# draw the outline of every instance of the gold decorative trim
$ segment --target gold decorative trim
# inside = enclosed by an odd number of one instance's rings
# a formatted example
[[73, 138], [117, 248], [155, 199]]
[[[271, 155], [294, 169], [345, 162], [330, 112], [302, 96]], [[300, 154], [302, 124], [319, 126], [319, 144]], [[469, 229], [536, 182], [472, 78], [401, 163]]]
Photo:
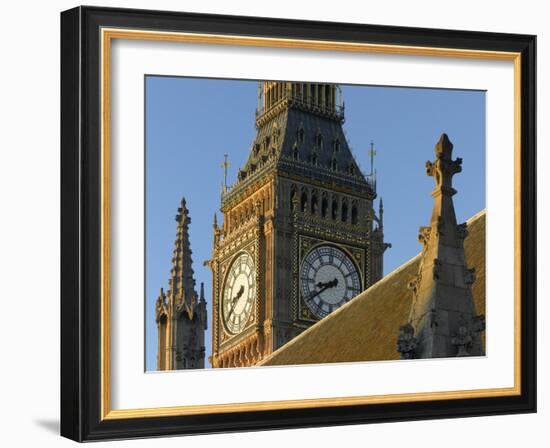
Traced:
[[275, 38], [189, 33], [151, 31], [108, 28], [102, 28], [102, 33], [113, 39], [142, 40], [207, 44], [265, 47], [310, 49], [314, 50], [377, 53], [422, 56], [442, 56], [481, 59], [506, 60], [515, 60], [520, 53], [448, 48], [412, 46], [363, 43], [295, 39]]
[[[102, 28], [101, 33], [101, 189], [101, 295], [101, 407], [101, 420], [110, 420], [253, 411], [295, 409], [421, 401], [511, 396], [521, 394], [520, 362], [521, 358], [521, 324], [520, 320], [521, 294], [521, 145], [521, 53], [460, 49], [310, 40], [184, 33]], [[515, 217], [514, 240], [515, 263], [514, 372], [514, 387], [503, 388], [383, 395], [290, 400], [203, 405], [114, 410], [110, 406], [111, 351], [110, 346], [110, 172], [110, 52], [112, 39], [178, 42], [204, 44], [306, 49], [310, 50], [392, 54], [416, 56], [498, 60], [514, 62], [515, 193], [514, 202]]]
[[522, 215], [521, 210], [521, 53], [514, 60], [514, 134], [515, 138], [514, 145], [514, 239], [514, 282], [515, 286], [514, 293], [514, 342], [515, 346], [514, 355], [514, 380], [516, 387], [520, 388], [521, 380], [521, 300], [521, 218]]
[[101, 37], [101, 126], [101, 205], [101, 309], [101, 341], [101, 397], [100, 412], [102, 421], [110, 414], [111, 395], [110, 390], [111, 367], [110, 362], [111, 358], [110, 343], [110, 246], [111, 242], [110, 235], [110, 206], [111, 172], [110, 159], [111, 155], [110, 126], [110, 49], [111, 38], [108, 33], [102, 32]]
[[516, 388], [497, 388], [493, 389], [471, 390], [444, 392], [433, 392], [406, 394], [384, 395], [349, 397], [327, 398], [296, 400], [254, 402], [207, 405], [149, 408], [120, 410], [112, 410], [105, 419], [112, 420], [135, 418], [163, 417], [185, 415], [197, 415], [213, 413], [225, 413], [272, 410], [299, 409], [325, 407], [362, 405], [367, 404], [383, 404], [399, 402], [410, 402], [439, 400], [462, 399], [480, 398], [515, 395], [520, 393]]

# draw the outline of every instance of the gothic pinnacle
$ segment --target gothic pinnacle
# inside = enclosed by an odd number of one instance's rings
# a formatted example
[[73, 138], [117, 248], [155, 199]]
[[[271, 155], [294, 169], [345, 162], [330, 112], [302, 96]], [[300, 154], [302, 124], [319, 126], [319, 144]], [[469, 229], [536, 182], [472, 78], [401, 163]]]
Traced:
[[205, 302], [204, 284], [204, 283], [205, 282], [201, 282], [200, 293], [200, 300], [201, 302]]
[[181, 198], [176, 216], [177, 226], [169, 282], [169, 288], [167, 292], [162, 288], [156, 303], [156, 319], [159, 335], [159, 346], [157, 360], [157, 370], [164, 370], [199, 368], [204, 367], [204, 329], [206, 329], [206, 305], [204, 300], [199, 308], [196, 296], [194, 274], [192, 267], [192, 255], [189, 238], [189, 225], [191, 221], [185, 198]]
[[176, 239], [174, 243], [171, 276], [169, 282], [172, 297], [178, 302], [186, 301], [190, 301], [194, 295], [194, 284], [193, 274], [191, 252], [189, 237], [189, 225], [191, 221], [185, 198], [182, 197], [176, 218], [177, 223]]
[[182, 197], [179, 208], [178, 209], [178, 213], [176, 216], [176, 221], [177, 221], [181, 224], [188, 224], [191, 222], [191, 218], [189, 216], [189, 211], [186, 205], [186, 201], [184, 197]]
[[418, 239], [423, 246], [418, 274], [408, 283], [412, 293], [412, 303], [408, 323], [401, 327], [396, 347], [403, 359], [418, 358], [432, 358], [462, 356], [478, 356], [483, 354], [480, 332], [484, 330], [484, 317], [476, 314], [471, 288], [475, 280], [475, 272], [467, 267], [464, 249], [464, 239], [467, 233], [465, 224], [457, 225], [453, 201], [453, 195], [457, 192], [452, 187], [452, 177], [461, 171], [461, 159], [452, 160], [453, 146], [446, 134], [442, 134], [435, 148], [436, 161], [426, 161], [426, 174], [434, 178], [436, 184], [432, 194], [434, 201], [430, 226], [420, 227]]

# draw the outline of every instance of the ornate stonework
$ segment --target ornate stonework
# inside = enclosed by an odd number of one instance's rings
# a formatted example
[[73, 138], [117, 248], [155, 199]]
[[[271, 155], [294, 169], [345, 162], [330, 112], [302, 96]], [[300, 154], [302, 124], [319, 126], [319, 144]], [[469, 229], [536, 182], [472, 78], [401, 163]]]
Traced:
[[158, 330], [158, 341], [157, 370], [193, 369], [204, 368], [205, 349], [204, 340], [204, 335], [207, 325], [206, 301], [204, 295], [204, 285], [201, 284], [200, 298], [196, 293], [188, 231], [188, 227], [191, 221], [186, 204], [185, 199], [182, 199], [176, 218], [177, 223], [177, 234], [173, 253], [171, 275], [169, 281], [169, 290], [165, 293], [162, 287], [156, 303], [156, 319]]
[[480, 335], [484, 328], [484, 317], [476, 315], [471, 286], [476, 280], [475, 269], [467, 267], [465, 259], [464, 240], [468, 236], [467, 224], [457, 224], [452, 196], [457, 192], [452, 187], [452, 177], [461, 171], [461, 159], [452, 160], [453, 145], [444, 133], [435, 147], [436, 161], [426, 163], [427, 175], [435, 178], [435, 188], [432, 193], [434, 203], [430, 227], [420, 227], [419, 240], [423, 244], [418, 274], [409, 284], [413, 297], [408, 323], [401, 327], [397, 342], [397, 349], [403, 359], [484, 355]]
[[[222, 224], [214, 223], [214, 244], [212, 256], [208, 263], [213, 273], [213, 302], [212, 367], [233, 367], [254, 365], [318, 320], [304, 305], [298, 273], [309, 248], [320, 246], [334, 247], [348, 256], [353, 267], [358, 270], [361, 291], [382, 277], [384, 251], [389, 245], [383, 241], [383, 207], [381, 202], [377, 217], [372, 203], [376, 197], [375, 175], [365, 176], [360, 171], [343, 132], [344, 111], [337, 85], [267, 82], [262, 86], [256, 119], [257, 134], [245, 165], [238, 171], [237, 182], [230, 187], [224, 187], [221, 200]], [[234, 334], [229, 331], [223, 315], [243, 306], [241, 296], [234, 293], [228, 275], [231, 266], [243, 251], [253, 258], [256, 271], [254, 313], [249, 316], [241, 332]]]

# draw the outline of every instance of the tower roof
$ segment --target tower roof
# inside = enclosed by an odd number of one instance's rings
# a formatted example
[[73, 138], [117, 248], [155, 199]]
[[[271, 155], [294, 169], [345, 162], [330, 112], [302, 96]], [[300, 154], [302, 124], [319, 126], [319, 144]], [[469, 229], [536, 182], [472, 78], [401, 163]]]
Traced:
[[242, 191], [271, 173], [276, 172], [282, 175], [294, 176], [322, 184], [338, 185], [351, 191], [375, 196], [375, 186], [373, 177], [362, 175], [342, 128], [343, 118], [343, 104], [339, 105], [336, 94], [338, 87], [334, 85], [299, 83], [273, 83], [265, 82], [263, 89], [263, 109], [259, 110], [256, 122], [258, 130], [246, 163], [238, 172], [237, 181], [223, 196], [222, 205], [229, 203]]

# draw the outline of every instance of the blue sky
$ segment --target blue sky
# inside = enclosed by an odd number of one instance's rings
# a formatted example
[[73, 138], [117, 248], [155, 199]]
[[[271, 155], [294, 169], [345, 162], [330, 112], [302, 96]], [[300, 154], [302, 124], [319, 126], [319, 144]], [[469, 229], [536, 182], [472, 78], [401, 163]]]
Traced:
[[[225, 153], [230, 156], [229, 183], [234, 183], [237, 171], [245, 162], [255, 134], [254, 117], [257, 100], [257, 81], [244, 81], [147, 76], [146, 81], [146, 370], [156, 370], [157, 332], [153, 307], [161, 286], [167, 289], [176, 229], [175, 217], [180, 199], [185, 196], [191, 217], [190, 236], [197, 291], [204, 281], [207, 303], [211, 306], [211, 271], [202, 264], [211, 257], [213, 215], [219, 208], [223, 171], [221, 165]], [[393, 245], [385, 254], [385, 274], [390, 272], [419, 252], [420, 246], [416, 238], [419, 226], [427, 225], [431, 215], [433, 180], [425, 175], [425, 162], [434, 158], [433, 148], [442, 132], [446, 132], [454, 145], [454, 157], [463, 157], [463, 172], [454, 177], [454, 186], [459, 192], [454, 198], [458, 221], [464, 221], [485, 207], [485, 92], [453, 90], [367, 86], [342, 86], [346, 110], [345, 130], [353, 152], [364, 173], [370, 172], [368, 150], [372, 139], [377, 151], [375, 166], [378, 176], [378, 195], [384, 199], [385, 238]], [[211, 353], [211, 321], [208, 321], [206, 356]]]

